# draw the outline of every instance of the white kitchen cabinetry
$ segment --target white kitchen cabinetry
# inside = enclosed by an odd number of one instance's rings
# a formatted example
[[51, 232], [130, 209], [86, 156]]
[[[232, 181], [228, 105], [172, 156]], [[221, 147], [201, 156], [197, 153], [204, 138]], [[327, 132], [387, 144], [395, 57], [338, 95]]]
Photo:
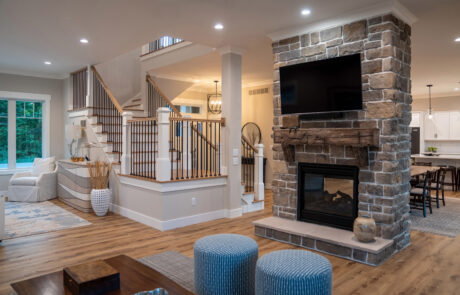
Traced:
[[450, 139], [450, 132], [449, 128], [450, 124], [450, 112], [434, 112], [432, 118], [429, 118], [428, 114], [425, 115], [425, 140], [446, 140]]
[[420, 112], [412, 112], [412, 119], [410, 124], [409, 127], [421, 127], [421, 122], [420, 122], [422, 117], [422, 113]]
[[432, 119], [429, 118], [428, 114], [425, 115], [424, 124], [424, 139], [428, 141], [456, 140], [460, 140], [460, 112], [432, 112]]
[[450, 112], [450, 139], [455, 140], [460, 140], [460, 112]]

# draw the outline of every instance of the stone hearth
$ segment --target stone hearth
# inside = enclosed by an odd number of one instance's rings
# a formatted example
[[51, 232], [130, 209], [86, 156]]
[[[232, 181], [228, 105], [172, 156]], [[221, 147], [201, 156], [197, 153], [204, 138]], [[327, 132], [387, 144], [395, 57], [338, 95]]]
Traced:
[[[377, 145], [357, 148], [343, 144], [297, 144], [291, 150], [296, 156], [287, 155], [285, 146], [275, 140], [274, 149], [274, 176], [272, 184], [274, 202], [273, 216], [297, 221], [297, 167], [300, 162], [359, 166], [358, 215], [368, 215], [374, 218], [377, 224], [377, 237], [391, 241], [376, 263], [364, 262], [375, 265], [410, 244], [409, 198], [410, 160], [410, 142], [409, 125], [411, 118], [410, 72], [411, 54], [410, 43], [411, 27], [390, 14], [370, 18], [317, 32], [296, 36], [273, 43], [274, 63], [274, 133], [290, 126], [282, 125], [290, 120], [281, 114], [279, 68], [283, 66], [360, 53], [362, 62], [363, 111], [345, 112], [341, 118], [329, 119], [300, 119], [299, 128], [360, 128], [377, 129]], [[256, 228], [257, 235], [276, 239], [269, 231], [259, 224]], [[345, 258], [363, 262], [352, 255]]]

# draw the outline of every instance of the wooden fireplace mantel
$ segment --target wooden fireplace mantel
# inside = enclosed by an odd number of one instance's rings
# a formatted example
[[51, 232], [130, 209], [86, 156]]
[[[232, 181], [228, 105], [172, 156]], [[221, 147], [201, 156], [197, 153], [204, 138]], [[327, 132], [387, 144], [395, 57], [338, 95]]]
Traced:
[[372, 146], [378, 146], [379, 142], [379, 137], [380, 131], [376, 128], [291, 128], [287, 129], [274, 129], [274, 143], [281, 143], [287, 162], [295, 162], [295, 145], [316, 145], [329, 144], [336, 145], [351, 146], [355, 155], [360, 165], [365, 165], [367, 162], [367, 153], [364, 148]]
[[301, 145], [305, 144], [312, 145], [328, 144], [341, 145], [356, 147], [378, 146], [379, 142], [379, 129], [375, 128], [291, 128], [287, 129], [274, 129], [274, 143], [278, 143], [292, 145]]

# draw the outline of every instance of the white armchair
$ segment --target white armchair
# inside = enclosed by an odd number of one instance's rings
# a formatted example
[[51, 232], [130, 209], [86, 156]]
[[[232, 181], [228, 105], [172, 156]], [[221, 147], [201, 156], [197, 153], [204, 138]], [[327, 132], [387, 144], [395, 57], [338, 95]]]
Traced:
[[8, 201], [33, 202], [45, 201], [56, 197], [57, 175], [57, 166], [54, 158], [39, 159], [35, 159], [32, 170], [31, 172], [25, 172], [15, 173], [9, 181], [8, 192]]
[[5, 196], [1, 195], [0, 196], [0, 242], [4, 239], [5, 231]]

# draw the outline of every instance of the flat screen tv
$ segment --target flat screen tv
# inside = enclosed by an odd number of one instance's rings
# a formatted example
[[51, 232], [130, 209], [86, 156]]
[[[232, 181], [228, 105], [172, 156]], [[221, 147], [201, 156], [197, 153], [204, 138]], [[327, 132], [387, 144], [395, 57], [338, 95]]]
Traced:
[[301, 114], [318, 113], [341, 112], [362, 109], [361, 59], [359, 54], [345, 56], [317, 61], [281, 67], [280, 70], [281, 114]]

